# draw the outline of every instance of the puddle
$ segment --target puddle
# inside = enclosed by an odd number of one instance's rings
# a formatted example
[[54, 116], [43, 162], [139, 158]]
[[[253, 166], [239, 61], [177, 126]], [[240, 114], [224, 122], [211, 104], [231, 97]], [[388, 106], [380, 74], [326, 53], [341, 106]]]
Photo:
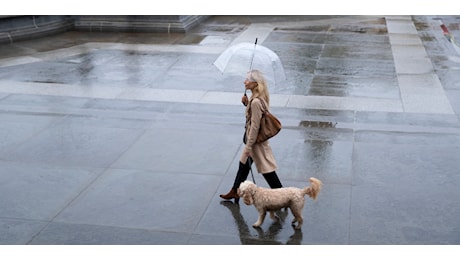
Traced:
[[413, 21], [414, 23], [415, 28], [416, 26], [416, 30], [424, 30], [430, 27], [427, 24], [427, 23], [415, 20]]
[[190, 34], [188, 35], [187, 35], [182, 39], [177, 42], [177, 44], [189, 45], [190, 44], [197, 44], [201, 42], [206, 36], [204, 35]]
[[420, 39], [424, 42], [430, 42], [435, 40], [435, 38], [431, 36], [426, 35], [422, 35], [421, 37], [420, 35]]
[[213, 46], [227, 45], [231, 42], [232, 38], [231, 37], [213, 36], [207, 36], [199, 43], [200, 45]]
[[65, 84], [65, 82], [62, 82], [50, 80], [33, 80], [31, 81], [25, 81], [28, 82], [40, 83], [51, 84]]
[[299, 126], [309, 128], [335, 128], [335, 127], [337, 124], [337, 122], [332, 122], [314, 121], [310, 121], [304, 120], [299, 123]]
[[360, 26], [350, 25], [335, 25], [331, 27], [330, 31], [339, 32], [359, 33], [362, 34], [375, 34], [379, 35], [386, 34], [388, 33], [387, 28], [384, 26], [372, 26], [364, 25]]

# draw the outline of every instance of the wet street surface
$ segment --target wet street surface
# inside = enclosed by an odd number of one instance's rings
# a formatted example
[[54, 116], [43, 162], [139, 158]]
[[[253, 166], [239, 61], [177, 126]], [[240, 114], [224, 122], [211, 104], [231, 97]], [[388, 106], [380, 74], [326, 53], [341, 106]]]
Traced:
[[[455, 38], [460, 39], [460, 17], [456, 16], [213, 16], [186, 34], [67, 32], [38, 39], [0, 46], [0, 244], [69, 244], [226, 245], [230, 244], [375, 245], [458, 245], [460, 241], [460, 171], [460, 55], [455, 43], [447, 39], [440, 27], [440, 18]], [[304, 222], [301, 230], [294, 230], [290, 224], [293, 217], [290, 212], [277, 212], [281, 222], [274, 222], [268, 216], [260, 229], [252, 228], [258, 214], [254, 207], [222, 200], [219, 195], [228, 191], [233, 183], [243, 146], [244, 108], [240, 103], [245, 75], [235, 76], [223, 75], [212, 63], [229, 45], [240, 42], [253, 42], [257, 36], [260, 44], [273, 50], [281, 58], [287, 78], [285, 82], [270, 86], [271, 110], [283, 122], [283, 130], [270, 142], [279, 167], [277, 172], [284, 186], [305, 187], [310, 177], [317, 177], [325, 184], [316, 201], [307, 198], [303, 211]], [[269, 187], [262, 176], [254, 172], [256, 185]]]

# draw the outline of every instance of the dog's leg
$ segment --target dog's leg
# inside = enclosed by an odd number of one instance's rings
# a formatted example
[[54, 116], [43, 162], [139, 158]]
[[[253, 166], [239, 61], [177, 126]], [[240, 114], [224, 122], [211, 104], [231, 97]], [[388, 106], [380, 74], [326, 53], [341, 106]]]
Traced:
[[254, 225], [252, 226], [256, 228], [261, 226], [264, 220], [266, 215], [266, 211], [264, 210], [260, 210], [259, 213], [259, 217], [256, 223], [252, 224]]
[[301, 214], [298, 218], [297, 216], [298, 223], [296, 227], [294, 228], [297, 229], [301, 229], [303, 222], [303, 218]]
[[279, 221], [280, 220], [278, 216], [276, 214], [275, 216], [275, 211], [270, 211], [270, 218], [275, 221]]
[[[296, 227], [294, 228], [296, 229], [300, 229], [303, 223], [303, 220], [301, 208], [300, 210], [291, 208], [292, 213], [294, 216], [294, 218], [292, 222], [292, 226]], [[297, 225], [294, 224], [297, 222]]]

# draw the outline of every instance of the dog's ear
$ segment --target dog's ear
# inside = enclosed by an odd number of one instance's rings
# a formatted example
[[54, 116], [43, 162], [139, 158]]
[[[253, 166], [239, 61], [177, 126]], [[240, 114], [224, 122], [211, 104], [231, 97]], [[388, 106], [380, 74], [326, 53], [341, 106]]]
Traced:
[[257, 187], [254, 183], [250, 183], [252, 184], [248, 185], [248, 192], [249, 192], [253, 195], [254, 195], [257, 188]]
[[247, 191], [248, 192], [243, 192], [242, 196], [245, 204], [247, 205], [251, 205], [253, 204], [253, 200], [252, 193]]
[[253, 199], [254, 193], [255, 195], [255, 190], [257, 186], [251, 182], [249, 182], [245, 189], [243, 193], [243, 196], [245, 204], [250, 205], [251, 205], [254, 203]]

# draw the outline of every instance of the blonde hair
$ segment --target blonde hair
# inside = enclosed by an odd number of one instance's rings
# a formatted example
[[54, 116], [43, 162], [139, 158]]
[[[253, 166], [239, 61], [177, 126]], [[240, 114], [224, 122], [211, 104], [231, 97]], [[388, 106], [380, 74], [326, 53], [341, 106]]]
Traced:
[[252, 94], [251, 99], [255, 98], [259, 98], [263, 99], [266, 103], [269, 108], [269, 106], [270, 101], [269, 92], [266, 80], [262, 72], [258, 70], [252, 70], [248, 72], [248, 77], [249, 79], [255, 81], [253, 82], [257, 82], [257, 86], [253, 89], [252, 90]]

